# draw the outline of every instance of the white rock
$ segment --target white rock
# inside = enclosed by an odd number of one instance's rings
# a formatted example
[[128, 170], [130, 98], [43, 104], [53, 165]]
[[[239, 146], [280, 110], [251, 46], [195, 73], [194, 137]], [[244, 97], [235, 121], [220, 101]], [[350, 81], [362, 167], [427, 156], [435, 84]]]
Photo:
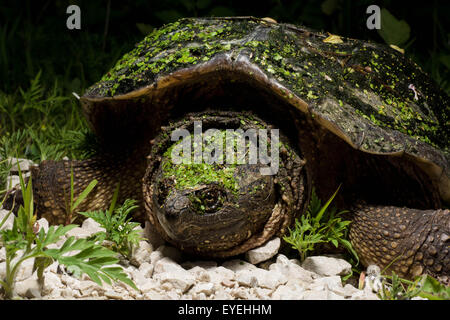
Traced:
[[[80, 289], [80, 286], [81, 280], [77, 279], [66, 274], [62, 274], [60, 278], [61, 278], [61, 282], [68, 287], [69, 287], [74, 290], [76, 290]], [[72, 291], [72, 297], [74, 293]]]
[[318, 276], [311, 272], [304, 269], [297, 264], [289, 260], [285, 255], [279, 254], [277, 257], [276, 263], [271, 264], [269, 267], [269, 271], [281, 274], [287, 277], [289, 282], [293, 283], [297, 283], [302, 286], [306, 286], [308, 284], [313, 282], [313, 279]]
[[118, 293], [115, 291], [107, 291], [103, 294], [107, 297], [111, 299], [119, 300], [123, 300], [124, 299], [124, 295], [120, 293]]
[[242, 271], [250, 271], [255, 270], [258, 268], [255, 266], [245, 261], [238, 259], [235, 259], [224, 262], [222, 265], [223, 267], [233, 271], [235, 272]]
[[67, 233], [66, 235], [62, 235], [56, 243], [53, 243], [46, 246], [49, 249], [57, 249], [61, 247], [62, 247], [62, 246], [67, 239], [67, 237], [66, 239]]
[[9, 159], [8, 157], [8, 163], [12, 165], [11, 168], [10, 172], [18, 173], [18, 163], [19, 163], [21, 171], [23, 172], [31, 170], [30, 169], [30, 165], [31, 167], [34, 163], [31, 160], [19, 158], [10, 157]]
[[239, 285], [247, 287], [255, 287], [258, 285], [258, 281], [253, 272], [246, 270], [242, 270], [244, 271], [237, 272], [236, 275], [236, 280], [239, 284]]
[[49, 294], [43, 293], [46, 294], [46, 295], [41, 298], [49, 300], [58, 299], [62, 299], [62, 295], [61, 291], [64, 289], [56, 288], [55, 288]]
[[170, 272], [172, 273], [162, 272], [164, 273], [159, 273], [153, 276], [153, 279], [157, 280], [161, 282], [163, 288], [167, 291], [177, 290], [184, 293], [192, 287], [195, 283], [195, 279], [192, 275], [184, 273], [176, 273]]
[[329, 295], [328, 291], [324, 290], [318, 291], [312, 291], [308, 290], [303, 293], [303, 299], [306, 300], [327, 300], [329, 299]]
[[179, 300], [181, 298], [182, 294], [182, 293], [175, 291], [168, 291], [170, 292], [166, 292], [166, 294], [165, 299], [168, 300]]
[[188, 261], [181, 263], [181, 266], [186, 269], [191, 269], [197, 266], [202, 268], [203, 269], [207, 269], [216, 268], [217, 266], [217, 262], [208, 260], [201, 260], [197, 261]]
[[10, 175], [12, 176], [8, 176], [6, 180], [7, 180], [7, 189], [10, 189], [16, 186], [16, 185], [20, 185], [20, 180], [19, 176], [15, 175]]
[[218, 290], [211, 298], [215, 300], [230, 300], [234, 298], [230, 293], [230, 292], [223, 290]]
[[252, 249], [246, 252], [245, 256], [246, 260], [253, 264], [256, 264], [267, 260], [271, 258], [277, 254], [281, 243], [280, 238], [276, 237], [258, 248]]
[[303, 268], [310, 271], [323, 276], [333, 276], [337, 275], [342, 276], [349, 274], [351, 271], [351, 264], [344, 260], [332, 257], [320, 256], [313, 256], [305, 259], [302, 265]]
[[39, 226], [39, 232], [41, 229], [44, 230], [46, 232], [48, 232], [49, 227], [49, 223], [48, 222], [45, 218], [42, 218], [36, 221]]
[[191, 273], [187, 271], [177, 264], [172, 260], [166, 257], [159, 260], [155, 265], [154, 270], [153, 279], [158, 280], [163, 284], [171, 286], [172, 288], [180, 290], [183, 293], [187, 291], [195, 282], [195, 277]]
[[4, 279], [6, 276], [6, 262], [1, 262], [0, 265], [0, 279]]
[[[342, 289], [342, 282], [340, 277], [338, 276], [333, 276], [329, 277], [324, 277], [315, 279], [313, 283], [310, 286], [311, 291], [315, 288], [323, 288], [321, 289], [322, 291], [324, 287], [330, 290], [335, 289]], [[319, 291], [317, 290], [315, 290], [315, 291]]]
[[133, 270], [135, 271], [131, 273], [131, 278], [138, 288], [142, 286], [146, 283], [149, 278], [146, 277], [144, 273], [138, 270]]
[[258, 286], [264, 288], [273, 290], [277, 288], [279, 286], [287, 283], [288, 279], [284, 274], [276, 272], [269, 271], [259, 268], [256, 270], [251, 272], [253, 273], [257, 280]]
[[[12, 229], [14, 221], [14, 217], [15, 217], [14, 213], [11, 212], [8, 217], [4, 223], [1, 227], [0, 230], [5, 230]], [[10, 210], [0, 209], [0, 222], [8, 215], [9, 211]]]
[[176, 248], [169, 245], [162, 245], [158, 247], [156, 251], [157, 251], [161, 252], [162, 256], [167, 257], [178, 263], [180, 263], [182, 260], [182, 254], [180, 250]]
[[271, 295], [272, 299], [279, 300], [301, 300], [303, 299], [303, 295], [305, 291], [305, 288], [300, 285], [296, 283], [290, 283], [288, 284], [279, 286]]
[[157, 280], [153, 279], [146, 279], [145, 283], [140, 284], [139, 288], [145, 295], [145, 293], [149, 293], [152, 291], [159, 292], [160, 290], [160, 284]]
[[273, 291], [273, 290], [257, 287], [253, 289], [254, 291], [254, 293], [258, 299], [265, 300], [266, 300], [270, 299], [270, 295]]
[[[192, 294], [190, 297], [193, 300], [206, 300], [207, 298], [205, 293], [202, 292], [197, 294]], [[188, 296], [187, 294], [187, 299], [189, 299], [189, 294]]]
[[153, 251], [150, 255], [150, 263], [154, 265], [160, 260], [164, 258], [163, 254], [161, 253], [163, 252], [157, 251]]
[[354, 293], [351, 297], [352, 300], [379, 300], [378, 296], [375, 293], [371, 292], [367, 292], [360, 290], [357, 291], [359, 292]]
[[6, 249], [5, 247], [1, 247], [0, 250], [0, 263], [6, 261]]
[[349, 298], [354, 294], [360, 291], [361, 290], [359, 290], [350, 284], [346, 284], [344, 287], [340, 288], [338, 287], [330, 288], [330, 290], [336, 294], [337, 294], [344, 297]]
[[[15, 281], [22, 281], [26, 279], [31, 277], [33, 274], [33, 270], [34, 258], [30, 258], [22, 262], [18, 268], [16, 275]], [[20, 253], [19, 256], [14, 259], [13, 262], [17, 261], [21, 255]]]
[[209, 272], [208, 274], [207, 270], [199, 266], [196, 266], [188, 270], [191, 274], [193, 274], [198, 282], [211, 282], [211, 278]]
[[97, 222], [91, 218], [88, 218], [83, 221], [81, 228], [93, 234], [103, 231], [105, 231], [105, 229]]
[[153, 249], [152, 245], [146, 241], [144, 240], [139, 242], [139, 246], [133, 250], [132, 256], [130, 259], [130, 263], [137, 267], [139, 267], [142, 263], [149, 262], [150, 262], [150, 254], [152, 253]]
[[159, 273], [168, 272], [183, 272], [183, 271], [188, 273], [188, 271], [187, 271], [174, 261], [171, 259], [167, 257], [163, 257], [156, 262], [154, 266], [154, 275]]
[[230, 285], [234, 286], [235, 273], [231, 270], [221, 266], [207, 270], [206, 271], [210, 278], [210, 281], [217, 284], [229, 283]]
[[17, 281], [17, 278], [16, 280], [14, 290], [16, 295], [32, 299], [33, 298], [41, 298], [40, 286], [37, 279], [37, 278], [36, 274], [35, 276], [27, 278], [27, 279], [21, 281]]
[[147, 262], [143, 262], [139, 267], [139, 271], [147, 278], [151, 278], [154, 269], [154, 265], [151, 264]]
[[164, 300], [165, 296], [165, 295], [153, 290], [149, 290], [151, 291], [145, 292], [144, 297], [144, 299], [149, 300]]
[[241, 299], [248, 300], [250, 295], [249, 294], [248, 290], [245, 289], [241, 287], [237, 287], [239, 288], [235, 288], [231, 289], [230, 294], [233, 298], [237, 299]]
[[205, 296], [209, 296], [215, 293], [215, 287], [213, 283], [198, 283], [188, 292], [192, 292], [192, 294], [199, 294], [203, 293]]
[[60, 293], [62, 297], [67, 298], [74, 298], [75, 292], [75, 290], [74, 290], [69, 287], [64, 288], [66, 289], [62, 289]]
[[45, 274], [47, 275], [48, 273], [52, 273], [56, 274], [58, 272], [58, 268], [59, 264], [57, 261], [55, 261], [45, 269]]
[[76, 227], [66, 233], [66, 237], [68, 238], [72, 236], [73, 236], [77, 239], [85, 238], [90, 237], [94, 233], [89, 230], [78, 227]]
[[60, 276], [56, 274], [51, 272], [47, 272], [47, 269], [44, 275], [44, 283], [42, 293], [45, 295], [49, 295], [53, 293], [54, 291], [59, 289], [63, 287]]
[[85, 281], [81, 281], [79, 287], [80, 292], [83, 297], [91, 295], [91, 294], [94, 290], [98, 293], [99, 292], [103, 292], [105, 291], [104, 288], [103, 288], [93, 281], [89, 280], [83, 280]]

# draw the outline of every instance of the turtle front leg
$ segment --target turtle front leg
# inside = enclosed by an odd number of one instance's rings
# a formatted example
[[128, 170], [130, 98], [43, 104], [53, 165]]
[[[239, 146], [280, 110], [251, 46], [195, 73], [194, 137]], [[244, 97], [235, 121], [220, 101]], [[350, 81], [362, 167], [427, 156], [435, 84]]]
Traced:
[[[58, 161], [44, 161], [38, 166], [32, 168], [31, 173], [33, 188], [34, 200], [38, 216], [46, 218], [50, 224], [66, 224], [71, 222], [70, 211], [71, 173], [73, 169], [74, 202], [92, 180], [96, 179], [98, 183], [85, 200], [76, 208], [76, 212], [99, 210], [106, 210], [110, 205], [113, 195], [118, 183], [120, 183], [119, 202], [128, 198], [137, 200], [142, 204], [142, 178], [145, 172], [145, 157], [140, 160], [135, 159], [122, 160], [105, 158], [100, 158], [80, 161], [76, 160]], [[81, 219], [82, 216], [76, 217], [76, 213], [72, 212], [74, 218]], [[143, 212], [142, 207], [139, 214]]]
[[391, 206], [358, 206], [354, 211], [353, 221], [351, 225], [350, 234], [351, 242], [358, 254], [363, 265], [367, 266], [371, 264], [377, 265], [382, 269], [391, 264], [387, 270], [396, 272], [399, 276], [410, 279], [425, 273], [438, 278], [446, 282], [450, 274], [450, 210], [421, 210], [395, 207]]

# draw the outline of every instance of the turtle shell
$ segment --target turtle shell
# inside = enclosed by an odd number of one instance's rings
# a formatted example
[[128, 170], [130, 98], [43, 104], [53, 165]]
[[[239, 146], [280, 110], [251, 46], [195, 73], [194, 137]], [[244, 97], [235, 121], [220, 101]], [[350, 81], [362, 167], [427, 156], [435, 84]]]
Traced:
[[287, 118], [293, 114], [291, 110], [298, 111], [357, 150], [371, 154], [406, 158], [412, 161], [428, 175], [444, 201], [450, 202], [449, 136], [450, 128], [448, 96], [413, 62], [396, 49], [389, 46], [325, 34], [303, 27], [250, 17], [226, 18], [185, 18], [153, 31], [130, 52], [124, 55], [100, 81], [89, 88], [81, 99], [83, 111], [93, 129], [104, 143], [124, 144], [137, 141], [146, 141], [157, 132], [173, 110], [201, 109], [225, 101], [231, 101], [245, 108], [252, 99], [246, 97], [259, 97], [259, 101], [282, 106], [280, 112]]

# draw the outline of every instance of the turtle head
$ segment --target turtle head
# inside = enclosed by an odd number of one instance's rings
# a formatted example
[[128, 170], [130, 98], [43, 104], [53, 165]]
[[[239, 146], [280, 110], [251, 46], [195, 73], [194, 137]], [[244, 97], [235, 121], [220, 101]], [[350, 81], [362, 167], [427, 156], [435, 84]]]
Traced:
[[[271, 151], [271, 159], [281, 160], [282, 164], [277, 172], [268, 170], [268, 157], [260, 156], [263, 161], [251, 161], [252, 139], [243, 140], [237, 135], [231, 135], [231, 141], [226, 138], [232, 129], [244, 131], [255, 130], [256, 122], [260, 129], [268, 127], [260, 120], [245, 121], [234, 112], [210, 112], [206, 118], [201, 114], [194, 115], [163, 129], [162, 133], [153, 141], [152, 152], [143, 185], [145, 203], [150, 220], [166, 240], [186, 251], [202, 255], [223, 257], [238, 254], [266, 241], [276, 233], [285, 231], [283, 227], [292, 221], [294, 208], [300, 206], [303, 188], [294, 189], [301, 181], [301, 160], [296, 152], [285, 153], [280, 157], [274, 157], [275, 153], [272, 148], [273, 140], [263, 142], [258, 138], [255, 148], [263, 146]], [[224, 134], [218, 138], [220, 148], [212, 148], [208, 145], [201, 145], [202, 157], [201, 161], [187, 161], [194, 160], [196, 138], [189, 135], [184, 136], [191, 148], [181, 149], [184, 140], [176, 142], [169, 140], [170, 130], [192, 129], [194, 123], [201, 118], [207, 133], [213, 124]], [[239, 157], [239, 140], [247, 147], [242, 149], [244, 156]], [[174, 157], [181, 154], [185, 157], [183, 161], [178, 161]], [[215, 162], [205, 156], [214, 152]], [[300, 180], [288, 181], [291, 176], [297, 176]], [[230, 157], [227, 152], [235, 152], [235, 157]], [[227, 131], [221, 130], [221, 125], [226, 126]], [[203, 135], [202, 142], [209, 140]], [[223, 158], [218, 154], [223, 152]], [[191, 159], [185, 155], [192, 155]], [[271, 227], [267, 228], [268, 222]]]
[[[162, 168], [156, 183], [164, 193], [155, 193], [154, 197], [156, 214], [159, 222], [167, 235], [181, 247], [192, 247], [199, 251], [213, 251], [229, 249], [248, 239], [263, 228], [275, 205], [276, 195], [272, 176], [264, 176], [260, 174], [255, 165], [242, 165], [231, 168], [227, 166], [212, 168], [207, 165], [200, 165], [201, 169], [193, 169], [192, 166], [180, 165], [174, 167], [173, 172], [164, 172]], [[186, 177], [197, 178], [192, 185], [186, 186], [179, 190], [179, 181]], [[207, 182], [208, 176], [214, 170], [217, 181]], [[223, 171], [230, 173], [228, 180], [224, 182], [221, 176]], [[192, 175], [185, 172], [189, 170], [195, 171]]]

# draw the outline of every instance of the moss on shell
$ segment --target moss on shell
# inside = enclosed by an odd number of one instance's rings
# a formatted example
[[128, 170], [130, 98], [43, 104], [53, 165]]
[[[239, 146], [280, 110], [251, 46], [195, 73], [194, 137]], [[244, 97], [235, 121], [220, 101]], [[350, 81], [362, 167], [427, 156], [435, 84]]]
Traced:
[[[342, 43], [324, 42], [326, 35], [305, 28], [282, 24], [270, 24], [258, 19], [219, 19], [184, 19], [155, 30], [126, 55], [104, 76], [100, 82], [89, 89], [87, 94], [99, 97], [109, 97], [126, 93], [155, 82], [159, 78], [172, 72], [208, 61], [218, 54], [227, 52], [233, 57], [245, 55], [274, 81], [278, 82], [289, 90], [284, 98], [293, 99], [294, 95], [308, 102], [312, 110], [340, 126], [342, 131], [346, 132], [345, 122], [337, 123], [337, 118], [343, 115], [357, 115], [379, 128], [394, 129], [446, 152], [449, 148], [450, 106], [448, 98], [420, 69], [416, 64], [388, 46], [344, 38]], [[320, 108], [321, 104], [330, 99], [340, 106], [340, 115]], [[410, 84], [415, 86], [418, 96], [410, 89]], [[348, 117], [346, 122], [351, 123], [355, 121]], [[386, 150], [387, 145], [382, 144], [381, 149]]]

